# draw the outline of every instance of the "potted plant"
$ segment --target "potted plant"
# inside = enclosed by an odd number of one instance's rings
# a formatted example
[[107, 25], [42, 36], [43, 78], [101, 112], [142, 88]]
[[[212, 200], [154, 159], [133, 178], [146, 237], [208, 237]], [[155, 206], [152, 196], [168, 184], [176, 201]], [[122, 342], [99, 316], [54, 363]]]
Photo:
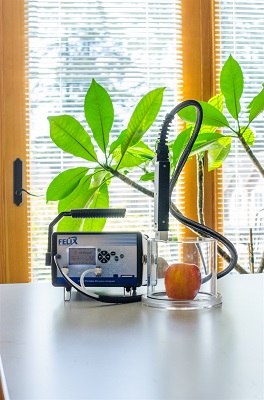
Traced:
[[[84, 100], [84, 111], [86, 120], [91, 130], [91, 134], [74, 118], [68, 115], [54, 116], [49, 117], [51, 138], [56, 145], [64, 151], [84, 160], [84, 165], [61, 172], [49, 185], [46, 195], [47, 201], [58, 201], [58, 212], [76, 208], [109, 208], [109, 186], [113, 179], [120, 179], [151, 198], [155, 193], [145, 187], [144, 182], [154, 180], [152, 165], [155, 153], [144, 141], [144, 135], [155, 121], [161, 106], [165, 87], [155, 89], [146, 94], [138, 103], [126, 127], [115, 140], [111, 140], [111, 131], [114, 119], [114, 108], [110, 97], [106, 90], [93, 79]], [[230, 151], [233, 141], [238, 139], [263, 178], [264, 170], [251, 148], [254, 143], [254, 134], [250, 127], [255, 118], [264, 110], [264, 88], [252, 100], [247, 107], [248, 121], [246, 125], [240, 126], [240, 114], [241, 110], [240, 101], [243, 91], [243, 73], [237, 61], [231, 55], [222, 68], [220, 79], [221, 93], [206, 102], [200, 102], [203, 109], [203, 124], [190, 156], [196, 155], [198, 160], [200, 208], [199, 213], [201, 223], [203, 223], [203, 194], [202, 187], [203, 157], [207, 152], [209, 171], [222, 165]], [[179, 116], [186, 122], [186, 127], [170, 144], [170, 150], [171, 168], [174, 169], [180, 156], [190, 137], [196, 117], [195, 111], [191, 106], [179, 112]], [[90, 220], [69, 220], [65, 219], [60, 222], [58, 230], [102, 230], [106, 221], [102, 219]], [[129, 177], [129, 172], [139, 167], [144, 171], [138, 183]], [[228, 255], [219, 247], [219, 251], [224, 258], [228, 259]], [[246, 272], [239, 264], [236, 269], [240, 272]], [[263, 259], [259, 269], [263, 271]], [[228, 117], [224, 113], [224, 103]], [[226, 128], [222, 133], [219, 129]]]

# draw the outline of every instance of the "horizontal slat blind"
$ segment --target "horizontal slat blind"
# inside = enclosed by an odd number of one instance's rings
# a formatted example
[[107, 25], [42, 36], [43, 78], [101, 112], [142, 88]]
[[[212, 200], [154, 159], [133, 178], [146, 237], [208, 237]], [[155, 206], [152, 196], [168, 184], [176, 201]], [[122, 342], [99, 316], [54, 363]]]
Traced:
[[[29, 177], [30, 192], [43, 197], [32, 197], [30, 204], [33, 280], [49, 279], [50, 271], [44, 267], [44, 256], [47, 245], [47, 230], [49, 222], [57, 215], [57, 204], [45, 204], [45, 192], [51, 180], [60, 172], [71, 167], [83, 165], [82, 161], [63, 153], [53, 145], [49, 136], [48, 115], [70, 114], [86, 126], [83, 110], [84, 97], [92, 78], [107, 89], [114, 103], [115, 117], [113, 139], [125, 128], [135, 106], [142, 96], [154, 88], [166, 86], [163, 105], [158, 120], [150, 131], [148, 138], [149, 145], [153, 148], [163, 116], [174, 107], [181, 95], [181, 50], [180, 46], [181, 26], [180, 0], [129, 1], [89, 0], [76, 1], [64, 0], [27, 0], [25, 3], [28, 46], [27, 53], [27, 75], [29, 82], [29, 115], [30, 119], [29, 136], [30, 170]], [[127, 207], [127, 214], [125, 224], [126, 229], [151, 233], [152, 227], [153, 201], [121, 182], [111, 183], [111, 206]], [[124, 229], [124, 220], [109, 220], [105, 229]], [[130, 177], [138, 181], [140, 173], [136, 170]], [[145, 184], [149, 189], [153, 189], [150, 184]]]
[[[257, 268], [264, 245], [264, 180], [260, 175], [237, 139], [233, 139], [232, 150], [223, 167], [224, 201], [224, 227], [225, 233], [236, 245], [239, 255], [239, 262], [245, 269], [249, 270], [249, 255], [248, 250], [249, 236], [249, 229], [252, 228], [255, 259], [255, 267]], [[264, 80], [264, 70], [263, 66], [264, 58], [263, 50], [264, 46], [263, 26], [264, 16], [264, 4], [262, 0], [251, 1], [239, 0], [233, 1], [225, 0], [220, 2], [220, 22], [217, 26], [217, 37], [220, 44], [221, 62], [225, 61], [231, 53], [240, 64], [244, 75], [244, 93], [241, 103], [241, 109], [245, 111], [241, 118], [242, 123], [246, 125], [247, 121], [246, 108], [252, 98], [261, 91]], [[255, 142], [252, 150], [263, 166], [264, 164], [264, 126], [262, 113], [251, 126], [255, 134]], [[217, 65], [218, 72], [221, 66]]]

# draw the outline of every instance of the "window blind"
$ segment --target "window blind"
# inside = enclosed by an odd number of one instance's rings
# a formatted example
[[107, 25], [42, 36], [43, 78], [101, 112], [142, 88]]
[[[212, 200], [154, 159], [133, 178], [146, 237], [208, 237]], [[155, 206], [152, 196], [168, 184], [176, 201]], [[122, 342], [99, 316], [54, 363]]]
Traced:
[[[224, 193], [223, 197], [224, 207], [224, 232], [236, 245], [239, 255], [239, 263], [249, 272], [249, 259], [248, 244], [250, 240], [250, 229], [252, 229], [255, 266], [257, 268], [264, 246], [263, 218], [264, 212], [264, 180], [253, 164], [237, 139], [233, 139], [231, 153], [224, 163], [222, 180]], [[250, 101], [261, 91], [264, 80], [264, 71], [263, 67], [264, 55], [263, 51], [264, 45], [263, 27], [264, 13], [264, 4], [262, 0], [252, 1], [238, 0], [234, 1], [228, 0], [219, 1], [219, 19], [216, 25], [216, 40], [221, 62], [216, 66], [219, 74], [220, 67], [231, 54], [240, 63], [244, 76], [244, 94], [241, 101], [241, 109], [245, 111], [241, 117], [242, 122], [246, 125], [247, 119], [246, 108]], [[254, 122], [251, 126], [254, 132], [255, 140], [252, 150], [260, 162], [264, 166], [264, 136], [263, 113]]]
[[[29, 158], [28, 185], [30, 192], [41, 197], [31, 197], [30, 208], [31, 238], [31, 262], [34, 280], [50, 279], [50, 270], [44, 266], [44, 257], [47, 245], [47, 233], [48, 225], [57, 214], [57, 204], [45, 204], [45, 192], [50, 182], [61, 171], [81, 165], [82, 161], [62, 152], [50, 141], [47, 116], [69, 114], [85, 125], [83, 106], [85, 94], [93, 78], [108, 91], [113, 101], [115, 113], [115, 120], [112, 132], [114, 139], [125, 128], [134, 108], [141, 97], [154, 88], [166, 86], [163, 105], [156, 122], [148, 133], [148, 145], [153, 148], [162, 120], [167, 112], [171, 110], [179, 100], [181, 95], [181, 79], [182, 71], [180, 38], [181, 34], [180, 0], [143, 1], [77, 0], [26, 0], [25, 5], [27, 45], [26, 62], [29, 101], [28, 106], [29, 123], [28, 132], [28, 148]], [[115, 180], [111, 185], [110, 193], [111, 207], [125, 207], [127, 211], [125, 225], [127, 230], [137, 230], [148, 233], [152, 230], [153, 201], [120, 181]], [[124, 229], [124, 221], [116, 219], [107, 221], [106, 230]], [[140, 172], [136, 171], [130, 175], [132, 179], [138, 180]], [[146, 187], [153, 189], [149, 183]]]

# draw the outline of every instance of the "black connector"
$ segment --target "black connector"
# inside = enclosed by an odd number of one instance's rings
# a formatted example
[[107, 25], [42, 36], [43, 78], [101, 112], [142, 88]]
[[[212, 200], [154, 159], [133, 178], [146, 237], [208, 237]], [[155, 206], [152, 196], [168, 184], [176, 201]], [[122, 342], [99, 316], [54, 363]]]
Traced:
[[154, 229], [156, 233], [156, 238], [159, 240], [167, 240], [168, 236], [169, 224], [169, 196], [170, 176], [170, 172], [169, 151], [167, 141], [167, 137], [171, 120], [167, 115], [163, 123], [160, 134], [159, 140], [157, 144], [156, 151], [155, 173], [154, 176]]
[[169, 152], [167, 143], [164, 140], [163, 142], [159, 142], [157, 145], [156, 154], [156, 160], [157, 162], [164, 161], [169, 161]]
[[[155, 177], [154, 184], [155, 188], [154, 195], [154, 228], [155, 232], [163, 232], [168, 232], [169, 226], [169, 197], [170, 175], [170, 165], [169, 161], [160, 161], [155, 163]], [[164, 233], [158, 238], [166, 240]]]

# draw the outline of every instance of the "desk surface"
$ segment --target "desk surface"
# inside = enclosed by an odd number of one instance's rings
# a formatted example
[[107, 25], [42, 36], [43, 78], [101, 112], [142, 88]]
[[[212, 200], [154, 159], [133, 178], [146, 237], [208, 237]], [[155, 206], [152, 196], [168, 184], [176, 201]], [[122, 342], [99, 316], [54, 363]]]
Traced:
[[63, 289], [53, 287], [48, 283], [0, 285], [0, 332], [2, 368], [2, 380], [6, 380], [6, 389], [11, 400], [69, 399], [134, 400], [199, 400], [243, 400], [264, 399], [264, 275], [230, 275], [219, 280], [218, 288], [223, 297], [223, 305], [212, 310], [186, 311], [171, 311], [149, 308], [139, 303], [124, 305], [109, 305], [84, 299], [78, 293], [71, 302], [63, 304]]

